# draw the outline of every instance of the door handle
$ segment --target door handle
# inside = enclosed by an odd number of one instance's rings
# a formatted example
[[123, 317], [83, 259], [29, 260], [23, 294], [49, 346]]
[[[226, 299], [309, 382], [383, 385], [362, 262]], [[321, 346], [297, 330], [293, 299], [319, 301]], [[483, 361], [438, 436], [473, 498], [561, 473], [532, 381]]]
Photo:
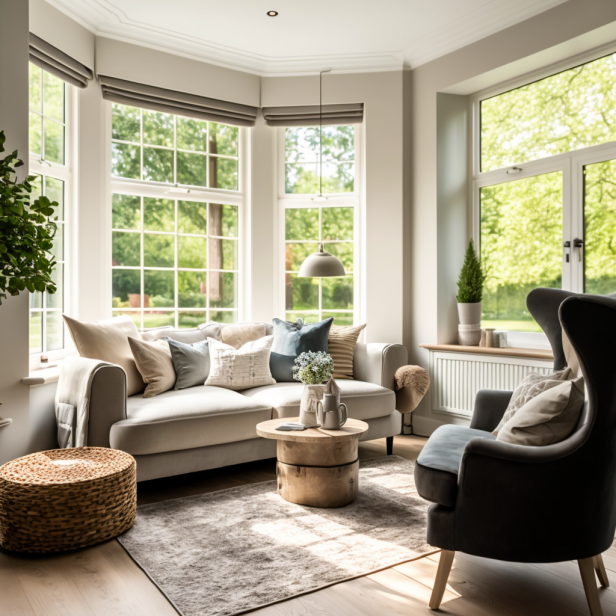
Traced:
[[570, 259], [570, 252], [569, 250], [571, 246], [571, 242], [568, 240], [563, 242], [563, 248], [567, 250], [566, 251], [565, 257], [566, 263], [569, 263]]
[[582, 260], [582, 253], [584, 246], [584, 240], [583, 240], [579, 238], [574, 238], [573, 243], [573, 247], [578, 250], [578, 254], [579, 262], [583, 261]]

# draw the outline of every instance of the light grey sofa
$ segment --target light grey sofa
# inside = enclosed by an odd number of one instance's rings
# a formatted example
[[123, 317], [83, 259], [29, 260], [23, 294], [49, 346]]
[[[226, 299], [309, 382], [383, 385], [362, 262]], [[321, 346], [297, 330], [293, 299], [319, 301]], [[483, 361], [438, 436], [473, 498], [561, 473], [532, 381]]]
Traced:
[[[88, 446], [112, 447], [128, 452], [136, 458], [138, 481], [142, 481], [275, 457], [276, 441], [257, 437], [256, 426], [260, 422], [279, 417], [297, 417], [303, 385], [299, 383], [281, 383], [237, 392], [217, 387], [201, 386], [167, 392], [152, 398], [145, 398], [140, 394], [126, 398], [126, 374], [121, 367], [110, 364], [97, 368], [92, 377], [87, 438]], [[373, 343], [366, 344], [358, 343], [354, 357], [355, 380], [339, 380], [342, 401], [347, 405], [349, 416], [367, 422], [369, 427], [362, 440], [387, 438], [390, 452], [393, 437], [401, 432], [401, 415], [395, 408], [394, 375], [397, 368], [407, 363], [407, 351], [402, 345]]]

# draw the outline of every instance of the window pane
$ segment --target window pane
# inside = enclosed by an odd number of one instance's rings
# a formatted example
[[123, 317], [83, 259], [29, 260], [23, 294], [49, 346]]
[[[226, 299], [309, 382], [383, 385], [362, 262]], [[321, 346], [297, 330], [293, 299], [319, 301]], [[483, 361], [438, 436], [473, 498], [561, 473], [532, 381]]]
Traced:
[[351, 242], [341, 242], [343, 243], [330, 244], [324, 243], [324, 250], [339, 258], [343, 264], [346, 273], [354, 272], [354, 244]]
[[112, 143], [112, 175], [125, 178], [134, 179], [140, 179], [140, 164], [141, 150], [140, 146], [130, 145], [126, 144]]
[[327, 126], [323, 127], [323, 159], [324, 163], [338, 161], [353, 161], [355, 157], [355, 128], [352, 124], [345, 126]]
[[286, 152], [286, 161], [290, 163], [303, 162], [318, 162], [319, 158], [319, 129], [314, 127], [299, 127], [297, 128], [288, 128], [285, 130]]
[[526, 309], [526, 295], [536, 287], [562, 288], [562, 174], [558, 172], [482, 188], [480, 192], [481, 204], [481, 257], [488, 273], [483, 298], [483, 326], [516, 331], [541, 331]]
[[318, 208], [288, 208], [285, 212], [285, 239], [290, 240], [319, 240], [319, 212]]
[[285, 316], [286, 321], [295, 322], [300, 318], [303, 319], [305, 323], [315, 323], [321, 320], [318, 312], [287, 312]]
[[183, 311], [178, 313], [178, 324], [179, 328], [194, 328], [201, 324], [207, 322], [207, 313], [204, 311], [199, 311], [183, 312]]
[[207, 121], [200, 120], [176, 116], [177, 126], [177, 148], [202, 152], [207, 152]]
[[228, 237], [238, 237], [238, 210], [237, 206], [224, 205], [218, 204], [209, 204], [209, 235]]
[[29, 117], [29, 151], [39, 156], [42, 154], [41, 147], [42, 118], [37, 114], [30, 112]]
[[53, 240], [53, 247], [51, 251], [51, 254], [56, 261], [64, 261], [64, 224], [58, 224], [57, 230]]
[[207, 234], [207, 204], [203, 203], [186, 201], [178, 201], [178, 232], [182, 233]]
[[216, 269], [233, 270], [237, 269], [237, 256], [238, 244], [236, 240], [226, 240], [209, 237], [209, 269]]
[[317, 194], [319, 189], [318, 164], [302, 163], [304, 164], [286, 164], [285, 192], [288, 194]]
[[237, 322], [237, 311], [218, 311], [216, 312], [210, 312], [210, 316], [209, 321], [221, 323], [233, 323]]
[[29, 347], [30, 353], [38, 353], [42, 352], [42, 312], [30, 312], [29, 329]]
[[52, 118], [60, 122], [64, 122], [64, 89], [65, 91], [64, 81], [43, 70], [43, 90], [44, 94], [43, 111], [44, 116], [48, 118]]
[[[584, 205], [585, 249], [585, 292], [595, 294], [610, 294], [616, 291], [616, 159], [586, 166], [584, 173], [585, 188]], [[578, 258], [573, 250], [573, 259]]]
[[64, 346], [64, 332], [62, 314], [60, 311], [45, 312], [45, 326], [46, 350], [50, 351], [62, 349]]
[[61, 164], [64, 164], [64, 126], [54, 121], [45, 118], [43, 122], [44, 136], [44, 158], [49, 161]]
[[117, 316], [121, 316], [125, 315], [132, 319], [138, 329], [141, 329], [142, 325], [141, 324], [141, 311], [112, 310], [112, 316], [116, 317]]
[[207, 184], [207, 163], [208, 159], [206, 155], [202, 154], [196, 154], [177, 151], [177, 180], [179, 184], [205, 187]]
[[322, 236], [323, 240], [352, 240], [354, 236], [354, 209], [348, 208], [323, 208], [322, 213]]
[[51, 279], [55, 284], [57, 288], [56, 293], [45, 292], [45, 308], [56, 308], [61, 310], [63, 309], [64, 287], [64, 279], [63, 272], [65, 267], [61, 264], [57, 264], [51, 274]]
[[288, 271], [298, 272], [301, 265], [306, 258], [311, 254], [317, 252], [318, 248], [318, 243], [287, 243], [285, 247], [285, 269]]
[[149, 181], [170, 183], [174, 182], [174, 151], [160, 148], [143, 147], [143, 179]]
[[233, 308], [237, 307], [237, 274], [228, 272], [209, 272], [208, 278], [209, 280], [209, 289], [210, 307], [215, 308]]
[[144, 270], [144, 308], [171, 308], [175, 306], [175, 273], [171, 271]]
[[143, 313], [143, 329], [162, 327], [163, 326], [175, 326], [175, 311], [148, 311]]
[[325, 310], [322, 314], [322, 320], [332, 317], [334, 318], [334, 325], [341, 326], [350, 326], [354, 325], [354, 317], [352, 312], [325, 312]]
[[43, 306], [43, 293], [39, 292], [34, 292], [36, 293], [30, 293], [30, 308], [42, 308]]
[[233, 159], [227, 159], [210, 156], [210, 187], [231, 190], [238, 190], [238, 161]]
[[187, 268], [203, 269], [207, 267], [207, 244], [208, 240], [204, 237], [178, 236], [178, 267]]
[[112, 138], [124, 141], [129, 141], [137, 143], [141, 142], [140, 132], [141, 110], [137, 108], [114, 104], [112, 106]]
[[42, 113], [41, 102], [41, 69], [37, 66], [31, 63], [29, 65], [29, 107], [34, 110]]
[[189, 308], [196, 307], [207, 307], [207, 272], [188, 272], [180, 271], [178, 274], [178, 303], [179, 307]]
[[114, 231], [112, 234], [112, 266], [135, 266], [139, 267], [141, 264], [141, 234], [128, 232]]
[[143, 227], [145, 231], [160, 231], [175, 232], [175, 202], [168, 199], [164, 199], [144, 198], [143, 203], [144, 210], [143, 215]]
[[322, 166], [322, 189], [323, 193], [340, 193], [353, 192], [354, 188], [354, 163], [345, 163], [337, 164], [324, 162]]
[[37, 175], [31, 183], [32, 189], [30, 196], [31, 202], [37, 199], [43, 194], [42, 189], [42, 175]]
[[210, 122], [210, 153], [219, 154], [227, 156], [238, 156], [238, 137], [239, 131], [237, 127]]
[[112, 304], [113, 308], [141, 308], [141, 274], [140, 270], [112, 270]]
[[353, 276], [322, 278], [322, 308], [325, 310], [332, 309], [353, 310]]
[[143, 110], [143, 144], [156, 145], [172, 148], [174, 147], [174, 115], [147, 110]]
[[64, 181], [47, 176], [45, 178], [45, 195], [52, 201], [56, 201], [58, 205], [55, 210], [54, 217], [61, 221], [64, 221]]
[[481, 102], [481, 170], [485, 171], [616, 140], [616, 53], [494, 97]]
[[113, 228], [122, 229], [141, 229], [141, 198], [137, 196], [114, 194], [112, 197], [112, 224]]
[[285, 290], [285, 302], [287, 310], [310, 310], [319, 308], [319, 278], [301, 278], [294, 274], [287, 273], [285, 276], [286, 285]]
[[174, 267], [174, 235], [144, 234], [144, 267]]

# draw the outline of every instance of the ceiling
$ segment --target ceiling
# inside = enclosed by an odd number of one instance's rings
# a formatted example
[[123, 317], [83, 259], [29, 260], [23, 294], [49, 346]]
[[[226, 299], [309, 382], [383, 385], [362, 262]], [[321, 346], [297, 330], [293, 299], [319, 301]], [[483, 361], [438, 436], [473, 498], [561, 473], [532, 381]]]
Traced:
[[[262, 75], [282, 75], [310, 73], [326, 68], [343, 71], [389, 70], [417, 66], [556, 6], [566, 0], [406, 0], [210, 0], [47, 0], [97, 34], [150, 46]], [[269, 10], [279, 11], [278, 17], [266, 16]]]

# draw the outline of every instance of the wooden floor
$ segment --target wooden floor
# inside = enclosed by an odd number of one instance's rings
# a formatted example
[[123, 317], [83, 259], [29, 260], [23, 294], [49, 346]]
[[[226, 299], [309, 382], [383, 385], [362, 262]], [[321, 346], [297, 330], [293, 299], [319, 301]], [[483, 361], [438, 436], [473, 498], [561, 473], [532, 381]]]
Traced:
[[[50, 557], [19, 557], [0, 551], [0, 616], [174, 616], [177, 612], [114, 540], [85, 550]], [[589, 614], [576, 562], [549, 565], [513, 564], [456, 554], [448, 588], [441, 607], [441, 613], [462, 616], [570, 616]], [[254, 616], [406, 616], [430, 614], [427, 605], [439, 558], [439, 553], [418, 560], [253, 612]], [[207, 492], [275, 478], [275, 466], [271, 460], [176, 478], [152, 481], [139, 485], [139, 504]], [[412, 459], [416, 458], [426, 440], [419, 437], [396, 437], [394, 453]], [[616, 616], [616, 591], [609, 588], [599, 590], [605, 616]], [[375, 441], [360, 446], [360, 457], [364, 459], [385, 455], [385, 441]], [[603, 557], [611, 580], [616, 586], [616, 547], [612, 547]]]

